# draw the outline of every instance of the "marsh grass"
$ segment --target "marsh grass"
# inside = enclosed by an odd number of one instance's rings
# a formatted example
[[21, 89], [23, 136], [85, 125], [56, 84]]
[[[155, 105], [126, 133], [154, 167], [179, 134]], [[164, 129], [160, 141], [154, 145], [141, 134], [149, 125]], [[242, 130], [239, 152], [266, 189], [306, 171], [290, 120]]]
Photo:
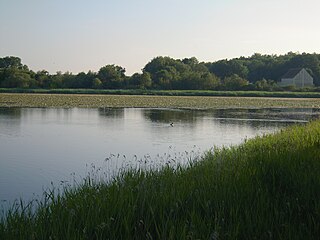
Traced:
[[[238, 146], [215, 149], [206, 153], [200, 161], [195, 161], [184, 167], [178, 166], [174, 168], [167, 166], [159, 170], [150, 170], [146, 171], [139, 169], [124, 170], [110, 182], [95, 181], [89, 176], [79, 185], [66, 188], [58, 194], [53, 190], [45, 193], [43, 201], [34, 201], [27, 204], [22, 203], [12, 208], [0, 221], [0, 239], [317, 239], [320, 235], [320, 121], [315, 121], [303, 126], [294, 126], [273, 135], [259, 136]], [[35, 205], [37, 210], [31, 211]]]
[[241, 91], [227, 91], [219, 90], [221, 91], [207, 90], [158, 90], [136, 89], [35, 89], [13, 88], [0, 88], [0, 93], [31, 93], [54, 94], [98, 94], [121, 95], [147, 95], [170, 96], [222, 96], [245, 97], [275, 97], [298, 98], [320, 98], [320, 92], [316, 89], [313, 91], [303, 91], [303, 89], [300, 91]]

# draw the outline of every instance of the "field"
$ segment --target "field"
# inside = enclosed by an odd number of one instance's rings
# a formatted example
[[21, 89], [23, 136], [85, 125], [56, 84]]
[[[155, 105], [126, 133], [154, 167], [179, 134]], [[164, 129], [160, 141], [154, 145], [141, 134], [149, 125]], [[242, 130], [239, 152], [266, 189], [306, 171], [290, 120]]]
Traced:
[[61, 195], [53, 190], [44, 194], [44, 199], [26, 204], [18, 202], [0, 221], [0, 239], [318, 239], [320, 232], [320, 121], [315, 121], [306, 125], [294, 126], [275, 134], [257, 137], [235, 147], [217, 149], [204, 155], [201, 161], [190, 161], [190, 165], [186, 167], [171, 168], [167, 167], [159, 171], [148, 171], [126, 170], [111, 182], [95, 181], [95, 176], [90, 176], [77, 186], [67, 187]]
[[202, 109], [225, 108], [320, 108], [320, 98], [280, 98], [258, 97], [230, 97], [196, 96], [161, 96], [139, 95], [99, 95], [77, 94], [48, 94], [0, 93], [0, 107], [61, 107], [65, 108], [76, 107], [97, 108], [104, 107], [126, 107], [149, 108], [185, 108]]

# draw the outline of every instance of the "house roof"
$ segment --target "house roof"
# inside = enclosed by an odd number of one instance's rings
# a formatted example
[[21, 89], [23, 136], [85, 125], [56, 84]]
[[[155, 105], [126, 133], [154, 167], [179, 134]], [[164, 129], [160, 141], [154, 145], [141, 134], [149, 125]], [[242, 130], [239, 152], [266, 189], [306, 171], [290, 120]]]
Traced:
[[293, 78], [304, 68], [291, 68], [293, 69], [289, 69], [287, 73], [282, 76], [283, 79]]

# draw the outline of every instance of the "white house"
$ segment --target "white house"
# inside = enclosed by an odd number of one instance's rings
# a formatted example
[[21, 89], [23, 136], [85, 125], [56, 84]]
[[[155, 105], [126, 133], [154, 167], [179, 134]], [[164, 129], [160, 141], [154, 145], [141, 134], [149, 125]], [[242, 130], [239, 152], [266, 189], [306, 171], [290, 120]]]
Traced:
[[279, 82], [279, 86], [286, 86], [305, 87], [310, 87], [314, 86], [312, 76], [307, 72], [305, 68], [292, 68], [294, 69], [289, 69], [287, 73], [281, 78], [281, 82]]

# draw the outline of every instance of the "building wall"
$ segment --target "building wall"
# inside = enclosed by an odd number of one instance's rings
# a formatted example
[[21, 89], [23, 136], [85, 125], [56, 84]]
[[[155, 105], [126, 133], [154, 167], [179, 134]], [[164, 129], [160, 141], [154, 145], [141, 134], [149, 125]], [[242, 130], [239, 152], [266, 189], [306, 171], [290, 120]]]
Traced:
[[289, 78], [285, 78], [287, 79], [281, 79], [281, 82], [279, 82], [279, 86], [293, 86], [294, 84], [293, 79]]
[[313, 79], [308, 72], [304, 69], [302, 69], [293, 79], [294, 85], [297, 87], [304, 87], [313, 86]]
[[303, 87], [307, 87], [314, 86], [313, 81], [313, 79], [309, 73], [304, 69], [303, 69], [293, 78], [288, 78], [284, 79], [284, 77], [279, 84], [279, 86], [288, 86]]

